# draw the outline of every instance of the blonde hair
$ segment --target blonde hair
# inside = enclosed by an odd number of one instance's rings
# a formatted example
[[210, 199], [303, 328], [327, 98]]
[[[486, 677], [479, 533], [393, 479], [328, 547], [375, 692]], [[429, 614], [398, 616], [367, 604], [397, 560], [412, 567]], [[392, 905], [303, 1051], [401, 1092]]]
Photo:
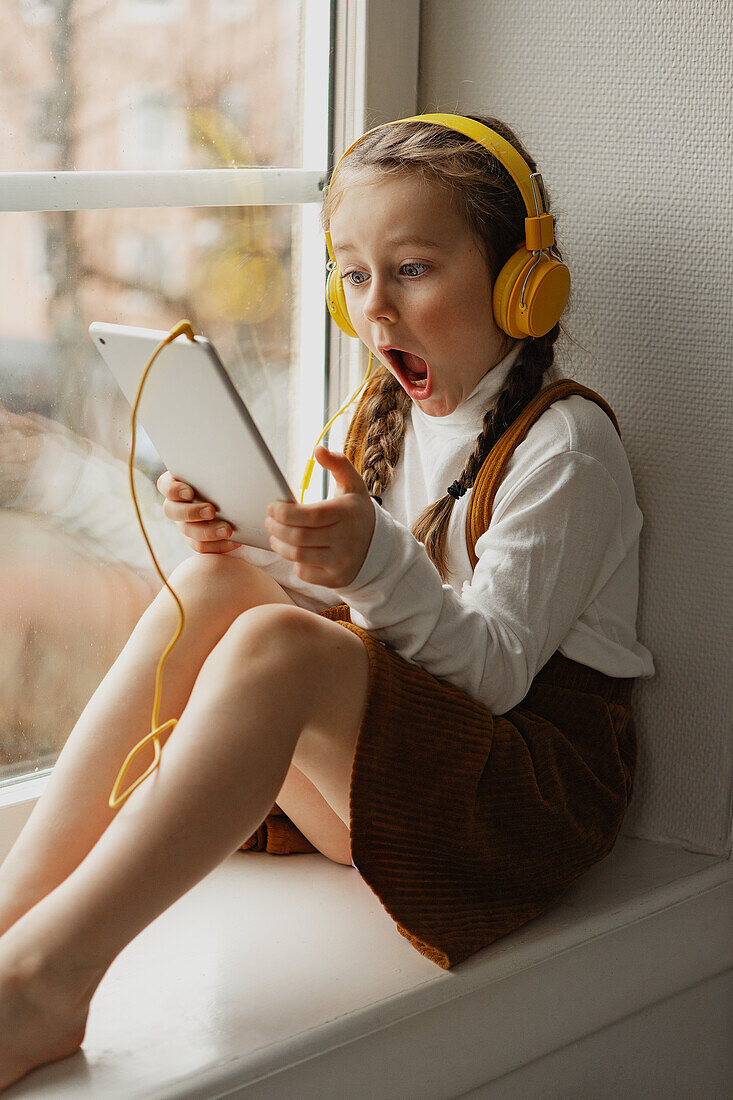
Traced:
[[[443, 187], [477, 239], [489, 269], [492, 285], [505, 262], [524, 241], [524, 218], [528, 215], [519, 190], [506, 169], [488, 150], [464, 135], [442, 126], [416, 120], [382, 127], [364, 138], [341, 164], [332, 186], [327, 189], [321, 214], [321, 225], [326, 230], [345, 190], [359, 172], [367, 169], [390, 174], [411, 174]], [[457, 480], [459, 496], [472, 487], [482, 465], [493, 446], [541, 389], [544, 375], [554, 364], [553, 346], [561, 330], [559, 321], [544, 337], [527, 338], [493, 406], [484, 413], [482, 428]], [[379, 498], [390, 483], [401, 452], [411, 400], [395, 377], [383, 367], [380, 383], [363, 402], [364, 422], [368, 424], [361, 473], [370, 493]], [[455, 498], [448, 493], [423, 510], [412, 527], [413, 536], [424, 544], [443, 581], [447, 583], [446, 539]], [[493, 129], [514, 146], [534, 173], [537, 165], [508, 125], [486, 115], [469, 116]], [[511, 338], [506, 336], [504, 356], [514, 344]]]

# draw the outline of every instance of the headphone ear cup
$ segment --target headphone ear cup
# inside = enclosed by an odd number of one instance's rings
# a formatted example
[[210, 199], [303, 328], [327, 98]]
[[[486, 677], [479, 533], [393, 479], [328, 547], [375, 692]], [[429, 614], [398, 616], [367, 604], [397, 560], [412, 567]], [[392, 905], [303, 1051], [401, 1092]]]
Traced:
[[[494, 318], [498, 327], [508, 334], [514, 336], [508, 325], [508, 305], [511, 292], [515, 285], [520, 272], [526, 265], [527, 249], [523, 246], [511, 256], [501, 269], [494, 283], [492, 299]], [[527, 334], [522, 332], [522, 336]]]
[[[543, 252], [539, 257], [523, 246], [514, 253], [501, 270], [495, 281], [492, 298], [493, 313], [497, 324], [501, 329], [514, 338], [537, 337], [544, 335], [552, 329], [564, 311], [570, 293], [570, 275], [567, 266], [560, 260]], [[524, 306], [520, 305], [524, 286]], [[526, 287], [524, 283], [531, 270]]]
[[329, 272], [326, 284], [326, 300], [329, 313], [338, 327], [348, 336], [358, 338], [358, 334], [354, 329], [350, 321], [344, 293], [342, 275], [337, 267]]

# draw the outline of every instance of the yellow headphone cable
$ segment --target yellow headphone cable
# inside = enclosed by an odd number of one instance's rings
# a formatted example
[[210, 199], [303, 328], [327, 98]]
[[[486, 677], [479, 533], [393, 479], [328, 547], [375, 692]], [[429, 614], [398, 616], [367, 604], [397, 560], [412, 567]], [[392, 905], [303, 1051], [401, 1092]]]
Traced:
[[[178, 719], [172, 719], [159, 725], [159, 713], [163, 667], [168, 656], [181, 635], [185, 621], [184, 611], [179, 598], [169, 584], [160, 567], [145, 530], [134, 486], [133, 465], [136, 437], [136, 417], [145, 381], [154, 361], [163, 348], [182, 335], [194, 342], [195, 336], [190, 321], [183, 320], [174, 326], [156, 348], [143, 371], [131, 415], [131, 442], [128, 466], [130, 488], [138, 522], [157, 573], [175, 601], [179, 616], [179, 623], [175, 633], [159, 660], [156, 673], [151, 730], [128, 754], [119, 772], [108, 801], [109, 808], [117, 809], [129, 796], [158, 766], [161, 754], [159, 736], [165, 731], [174, 727]], [[370, 350], [367, 372], [359, 387], [348, 401], [327, 423], [315, 444], [311, 457], [307, 463], [301, 485], [300, 504], [308, 488], [315, 463], [315, 449], [332, 424], [356, 399], [370, 376], [374, 356]], [[144, 773], [120, 795], [119, 790], [125, 775], [134, 757], [151, 739], [154, 746], [154, 759]]]

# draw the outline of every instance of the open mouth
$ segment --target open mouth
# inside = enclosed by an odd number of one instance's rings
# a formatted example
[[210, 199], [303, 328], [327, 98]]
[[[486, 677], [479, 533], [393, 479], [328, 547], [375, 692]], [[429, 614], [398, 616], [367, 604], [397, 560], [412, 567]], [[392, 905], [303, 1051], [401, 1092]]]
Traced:
[[403, 386], [411, 397], [425, 398], [430, 395], [432, 388], [432, 382], [428, 365], [423, 359], [413, 353], [394, 348], [380, 348], [379, 350], [393, 368]]

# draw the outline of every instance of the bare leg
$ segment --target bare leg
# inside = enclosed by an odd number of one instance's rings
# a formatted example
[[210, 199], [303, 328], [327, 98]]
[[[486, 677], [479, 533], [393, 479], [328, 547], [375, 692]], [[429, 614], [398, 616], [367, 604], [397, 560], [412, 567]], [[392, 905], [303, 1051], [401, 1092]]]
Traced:
[[[239, 618], [206, 660], [173, 737], [165, 747], [158, 771], [131, 795], [89, 854], [71, 875], [24, 916], [0, 940], [0, 1089], [36, 1066], [74, 1052], [82, 1042], [90, 998], [113, 959], [150, 922], [230, 854], [261, 824], [281, 788], [299, 737], [312, 719], [320, 729], [330, 673], [309, 644], [306, 611], [273, 629], [272, 608], [255, 608]], [[366, 678], [356, 689], [351, 722], [356, 725], [366, 689]]]
[[[118, 812], [108, 808], [108, 797], [120, 767], [128, 752], [151, 728], [155, 671], [161, 654], [176, 629], [178, 614], [172, 597], [164, 588], [142, 615], [126, 645], [79, 718], [56, 763], [49, 783], [0, 871], [0, 936], [26, 911], [58, 885], [78, 866]], [[160, 722], [181, 714], [203, 662], [238, 614], [257, 604], [293, 602], [277, 583], [265, 573], [240, 559], [215, 554], [188, 559], [173, 573], [170, 583], [181, 599], [186, 617], [185, 628], [163, 668]], [[125, 779], [132, 782], [153, 758], [141, 751], [141, 763], [134, 762]]]

